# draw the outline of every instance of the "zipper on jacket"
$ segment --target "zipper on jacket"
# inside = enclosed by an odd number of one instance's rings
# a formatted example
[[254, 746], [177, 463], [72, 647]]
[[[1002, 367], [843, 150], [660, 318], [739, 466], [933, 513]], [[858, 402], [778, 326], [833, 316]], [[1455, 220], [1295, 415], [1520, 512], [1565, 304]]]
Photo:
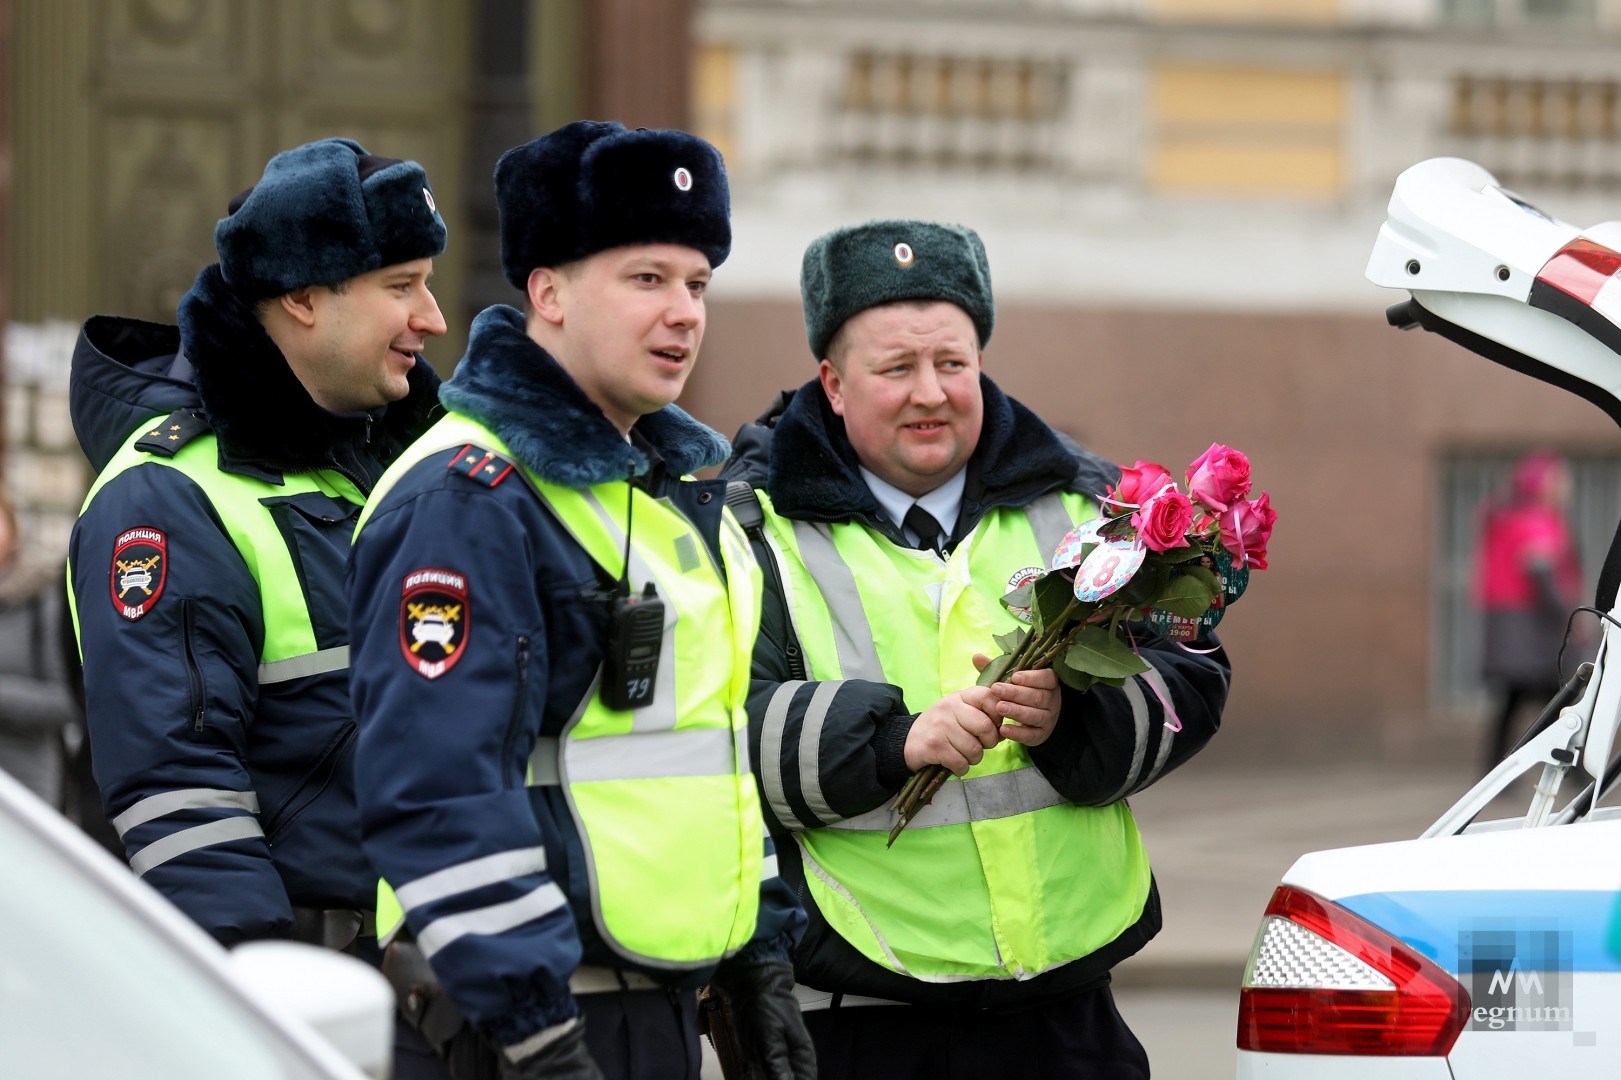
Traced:
[[206, 687], [194, 647], [195, 629], [195, 606], [193, 600], [187, 598], [181, 600], [183, 645], [188, 681], [189, 703], [191, 707], [191, 719], [193, 731], [200, 734], [205, 729]]
[[520, 635], [517, 639], [516, 660], [515, 699], [503, 745], [502, 759], [503, 771], [508, 778], [506, 786], [511, 787], [509, 766], [520, 723], [523, 715], [527, 697], [527, 683], [530, 653], [530, 637]]
[[[336, 765], [347, 748], [355, 741], [358, 732], [353, 723], [347, 721], [340, 737], [323, 752], [312, 767], [284, 799], [264, 812], [261, 817], [262, 828], [268, 840], [274, 840], [278, 833], [318, 800], [330, 785], [336, 771]], [[295, 801], [307, 795], [295, 806]]]

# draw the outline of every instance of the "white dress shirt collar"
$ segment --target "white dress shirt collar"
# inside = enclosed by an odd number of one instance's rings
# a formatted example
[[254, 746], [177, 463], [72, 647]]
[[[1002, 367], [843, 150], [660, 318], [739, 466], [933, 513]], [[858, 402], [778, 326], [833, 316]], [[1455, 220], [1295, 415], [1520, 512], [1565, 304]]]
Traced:
[[[966, 468], [961, 469], [941, 485], [921, 497], [915, 498], [885, 481], [864, 467], [859, 467], [860, 474], [887, 518], [899, 527], [904, 520], [907, 511], [915, 501], [939, 522], [944, 533], [942, 541], [954, 533], [965, 487]], [[902, 529], [909, 542], [917, 544], [922, 538], [911, 535], [908, 530]]]

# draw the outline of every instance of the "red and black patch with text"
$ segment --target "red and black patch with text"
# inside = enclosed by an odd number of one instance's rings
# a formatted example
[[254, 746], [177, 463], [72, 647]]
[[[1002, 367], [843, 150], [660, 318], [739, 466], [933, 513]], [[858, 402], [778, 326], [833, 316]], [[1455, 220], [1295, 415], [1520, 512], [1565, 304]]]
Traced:
[[439, 568], [426, 568], [408, 573], [403, 579], [400, 621], [400, 641], [403, 655], [413, 670], [427, 679], [436, 679], [448, 672], [465, 653], [469, 634], [470, 614], [466, 576], [455, 571]]
[[126, 530], [116, 538], [110, 571], [110, 591], [114, 608], [124, 618], [135, 622], [151, 610], [161, 596], [166, 581], [167, 563], [167, 539], [164, 531], [151, 527], [137, 527]]

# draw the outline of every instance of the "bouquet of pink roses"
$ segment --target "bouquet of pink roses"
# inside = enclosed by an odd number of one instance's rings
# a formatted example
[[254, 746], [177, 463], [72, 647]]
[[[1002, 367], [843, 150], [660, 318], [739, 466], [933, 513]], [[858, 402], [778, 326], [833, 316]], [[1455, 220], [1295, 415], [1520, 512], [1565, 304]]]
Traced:
[[[1175, 642], [1186, 642], [1212, 629], [1247, 587], [1250, 570], [1267, 568], [1267, 546], [1276, 516], [1266, 492], [1251, 500], [1250, 462], [1242, 452], [1214, 443], [1185, 470], [1186, 494], [1163, 466], [1139, 460], [1101, 498], [1102, 514], [1072, 530], [1062, 541], [1045, 573], [1002, 597], [1003, 605], [1028, 626], [995, 637], [1000, 652], [982, 671], [977, 685], [988, 686], [1018, 671], [1052, 667], [1064, 684], [1082, 692], [1097, 684], [1116, 686], [1149, 668], [1136, 647], [1132, 624], [1144, 622]], [[893, 804], [900, 818], [888, 837], [891, 844], [951, 774], [943, 765], [929, 765], [911, 776]]]

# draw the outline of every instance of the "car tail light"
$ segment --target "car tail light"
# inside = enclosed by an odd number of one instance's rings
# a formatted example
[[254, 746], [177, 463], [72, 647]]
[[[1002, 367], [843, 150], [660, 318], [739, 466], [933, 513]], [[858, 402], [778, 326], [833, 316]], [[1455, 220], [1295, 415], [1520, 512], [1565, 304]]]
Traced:
[[1612, 349], [1621, 352], [1621, 253], [1584, 238], [1577, 238], [1564, 246], [1540, 270], [1531, 286], [1528, 302], [1574, 323]]
[[1301, 889], [1283, 885], [1273, 893], [1257, 936], [1242, 983], [1237, 1035], [1238, 1049], [1274, 1053], [1386, 1056], [1445, 1056], [1468, 1021], [1471, 1004], [1466, 989], [1437, 965], [1353, 913]]

